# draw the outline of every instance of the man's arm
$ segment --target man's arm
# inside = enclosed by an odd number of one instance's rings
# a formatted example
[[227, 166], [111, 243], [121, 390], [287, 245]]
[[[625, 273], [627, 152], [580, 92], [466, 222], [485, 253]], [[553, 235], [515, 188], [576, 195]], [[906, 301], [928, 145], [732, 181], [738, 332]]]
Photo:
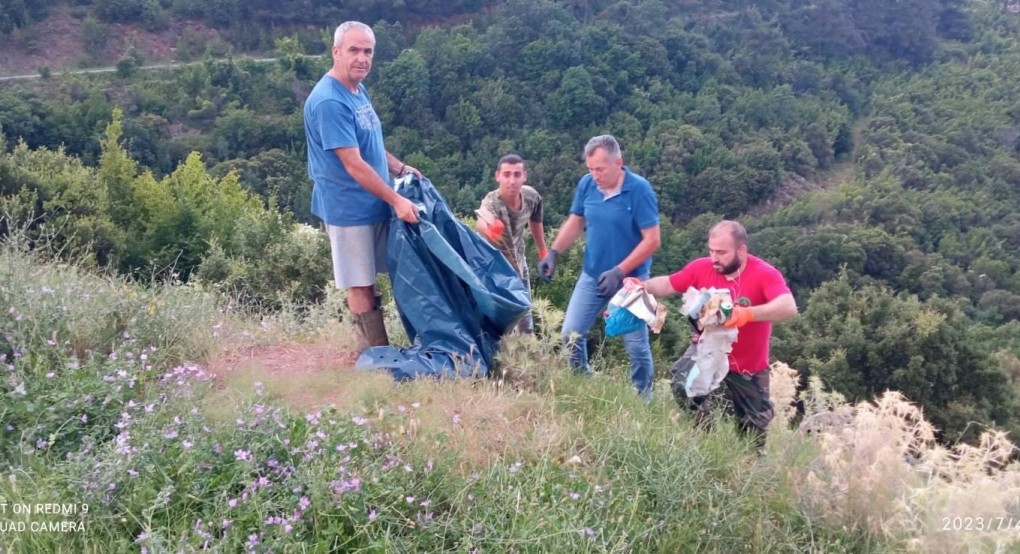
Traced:
[[661, 243], [660, 234], [660, 225], [656, 225], [641, 230], [642, 235], [642, 239], [626, 258], [618, 264], [624, 275], [628, 274], [649, 258], [659, 247]]
[[559, 253], [565, 252], [576, 240], [584, 231], [585, 223], [585, 219], [581, 216], [574, 214], [570, 214], [559, 230], [556, 237], [553, 242], [551, 249]]
[[647, 292], [657, 298], [662, 298], [678, 293], [671, 284], [669, 276], [660, 276], [651, 278], [643, 283], [646, 291]]
[[482, 236], [488, 238], [489, 228], [489, 224], [482, 218], [477, 216], [475, 223], [475, 228], [478, 233]]
[[544, 257], [547, 251], [544, 234], [544, 227], [542, 221], [529, 221], [529, 228], [536, 244], [540, 259]]
[[388, 151], [386, 153], [388, 169], [391, 174], [399, 177], [400, 176], [407, 172], [414, 174], [417, 178], [421, 178], [422, 176], [421, 172], [417, 169], [404, 163], [398, 158]]
[[792, 318], [798, 314], [798, 309], [794, 298], [791, 293], [784, 293], [769, 301], [767, 303], [751, 307], [754, 315], [753, 321], [759, 321], [780, 322]]
[[336, 148], [334, 151], [349, 174], [364, 188], [369, 192], [378, 197], [392, 206], [398, 218], [408, 223], [418, 223], [417, 208], [411, 201], [395, 192], [363, 159], [357, 147]]

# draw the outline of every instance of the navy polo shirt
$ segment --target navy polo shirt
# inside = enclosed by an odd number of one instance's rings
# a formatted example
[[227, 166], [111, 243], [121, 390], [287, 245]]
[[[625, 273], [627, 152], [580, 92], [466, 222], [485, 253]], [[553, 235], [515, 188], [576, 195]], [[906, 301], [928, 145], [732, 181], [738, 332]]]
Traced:
[[[618, 194], [607, 200], [589, 173], [580, 179], [569, 212], [585, 219], [586, 247], [584, 255], [583, 271], [596, 279], [601, 273], [614, 267], [626, 258], [642, 240], [642, 230], [650, 228], [659, 224], [657, 198], [649, 182], [624, 166], [625, 176]], [[650, 257], [628, 275], [633, 276], [644, 276], [650, 274], [652, 259]]]

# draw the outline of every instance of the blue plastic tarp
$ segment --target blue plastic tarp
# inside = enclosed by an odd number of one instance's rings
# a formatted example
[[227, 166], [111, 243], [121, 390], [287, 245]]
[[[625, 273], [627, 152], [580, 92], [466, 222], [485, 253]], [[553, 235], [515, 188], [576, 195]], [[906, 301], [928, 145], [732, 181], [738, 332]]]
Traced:
[[394, 217], [389, 228], [387, 260], [393, 295], [411, 346], [406, 348], [386, 346], [368, 348], [356, 362], [356, 369], [388, 369], [398, 381], [423, 376], [454, 377], [483, 376], [488, 374], [502, 335], [511, 330], [530, 307], [530, 300], [524, 284], [506, 258], [486, 240], [456, 218], [439, 192], [427, 178], [411, 178], [402, 182], [397, 192], [419, 205], [419, 224], [408, 224]]

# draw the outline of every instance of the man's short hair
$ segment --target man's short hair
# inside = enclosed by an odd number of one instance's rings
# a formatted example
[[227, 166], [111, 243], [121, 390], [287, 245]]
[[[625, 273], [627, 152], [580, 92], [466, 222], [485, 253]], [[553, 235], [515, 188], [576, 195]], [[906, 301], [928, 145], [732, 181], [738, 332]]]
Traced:
[[733, 220], [723, 220], [713, 226], [709, 232], [709, 237], [722, 233], [727, 233], [732, 237], [735, 247], [739, 248], [742, 245], [747, 245], [748, 241], [746, 229], [741, 223]]
[[367, 31], [372, 37], [374, 42], [374, 32], [371, 27], [364, 23], [357, 21], [347, 21], [340, 24], [336, 29], [334, 33], [334, 37], [333, 46], [339, 46], [342, 42], [342, 40], [346, 32], [351, 29], [359, 29]]
[[616, 138], [609, 134], [592, 137], [587, 143], [584, 149], [584, 158], [586, 159], [592, 156], [597, 149], [602, 148], [611, 160], [621, 159], [621, 148]]
[[506, 164], [515, 165], [520, 164], [524, 166], [525, 172], [527, 169], [526, 163], [522, 157], [516, 154], [511, 153], [503, 156], [499, 160], [497, 166], [497, 172], [501, 169], [502, 165]]

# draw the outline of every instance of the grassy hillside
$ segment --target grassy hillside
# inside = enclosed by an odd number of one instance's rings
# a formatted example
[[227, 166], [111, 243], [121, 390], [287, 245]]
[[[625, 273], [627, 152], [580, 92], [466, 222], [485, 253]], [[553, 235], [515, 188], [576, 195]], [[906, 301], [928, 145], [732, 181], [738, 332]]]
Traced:
[[[1013, 448], [1001, 435], [989, 434], [980, 446], [950, 452], [933, 444], [932, 431], [917, 409], [891, 394], [877, 404], [852, 407], [815, 387], [804, 393], [808, 416], [797, 433], [790, 427], [796, 374], [777, 364], [774, 394], [781, 409], [762, 458], [723, 420], [710, 430], [694, 430], [690, 416], [677, 410], [663, 383], [649, 404], [631, 392], [624, 369], [611, 366], [597, 378], [573, 377], [546, 337], [510, 339], [499, 363], [508, 380], [393, 383], [387, 375], [355, 373], [343, 351], [352, 332], [329, 315], [342, 299], [333, 297], [299, 322], [286, 310], [273, 317], [252, 317], [232, 311], [228, 299], [192, 285], [137, 286], [23, 252], [13, 240], [0, 248], [0, 352], [6, 368], [0, 417], [0, 500], [7, 505], [0, 542], [7, 551], [78, 552], [195, 550], [232, 551], [365, 551], [670, 552], [697, 551], [952, 552], [1017, 547], [1019, 476], [1016, 464], [1004, 465]], [[543, 304], [541, 318], [563, 317]], [[46, 514], [37, 503], [62, 505]]]

